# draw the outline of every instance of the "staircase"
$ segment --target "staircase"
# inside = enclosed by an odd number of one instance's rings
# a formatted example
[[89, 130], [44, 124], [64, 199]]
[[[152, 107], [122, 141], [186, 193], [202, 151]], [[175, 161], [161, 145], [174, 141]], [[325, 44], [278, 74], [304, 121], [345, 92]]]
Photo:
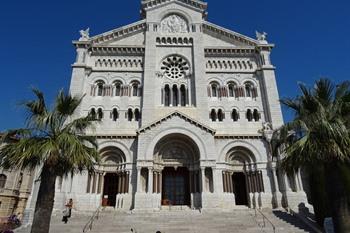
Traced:
[[[158, 212], [147, 213], [135, 212], [122, 213], [109, 210], [101, 211], [100, 218], [94, 224], [91, 233], [130, 233], [132, 228], [136, 233], [156, 233], [157, 230], [163, 233], [256, 233], [269, 232], [273, 233], [273, 227], [267, 223], [262, 229], [263, 222], [260, 216], [255, 217], [254, 211], [249, 209], [239, 209], [241, 210], [225, 211], [203, 211], [202, 213], [198, 211], [185, 210], [181, 211], [177, 210], [162, 210]], [[270, 210], [264, 210], [263, 213], [276, 227], [276, 232], [287, 233], [295, 233], [312, 232], [297, 219], [283, 210], [272, 211]], [[61, 223], [61, 216], [53, 216], [50, 231], [50, 233], [81, 233], [84, 226], [91, 216], [85, 215], [78, 215], [74, 213], [68, 224]], [[16, 231], [19, 233], [27, 233], [30, 231]]]

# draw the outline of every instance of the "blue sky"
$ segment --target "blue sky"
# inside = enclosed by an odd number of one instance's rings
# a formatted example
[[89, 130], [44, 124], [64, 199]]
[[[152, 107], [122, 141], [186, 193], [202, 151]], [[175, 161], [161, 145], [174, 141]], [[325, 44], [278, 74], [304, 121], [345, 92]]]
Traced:
[[[70, 41], [78, 38], [80, 29], [90, 27], [93, 35], [139, 20], [139, 10], [140, 0], [110, 0], [92, 1], [88, 0], [60, 1], [34, 0], [30, 1], [20, 0], [2, 1], [0, 9], [0, 64], [1, 70], [0, 77], [1, 81], [0, 102], [0, 131], [23, 126], [24, 114], [16, 104], [31, 97], [30, 86], [36, 86], [45, 92], [50, 101], [60, 88], [68, 88], [71, 74], [71, 65], [75, 58], [75, 51]], [[311, 85], [316, 80], [321, 77], [329, 77], [335, 82], [349, 80], [350, 56], [350, 0], [274, 0], [264, 1], [208, 0], [209, 8], [209, 21], [254, 38], [256, 30], [267, 32], [269, 41], [276, 44], [272, 57], [272, 61], [277, 68], [276, 72], [280, 95], [282, 97], [296, 96], [297, 92], [297, 82], [303, 82]], [[289, 120], [291, 115], [285, 110], [285, 119]]]

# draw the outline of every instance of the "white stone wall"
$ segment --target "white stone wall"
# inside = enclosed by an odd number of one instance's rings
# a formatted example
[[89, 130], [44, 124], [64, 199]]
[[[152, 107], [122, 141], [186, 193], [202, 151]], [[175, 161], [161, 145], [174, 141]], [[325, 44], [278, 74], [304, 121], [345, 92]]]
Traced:
[[[293, 192], [277, 179], [273, 163], [268, 159], [269, 148], [260, 131], [264, 122], [270, 122], [275, 129], [283, 123], [274, 69], [270, 60], [271, 45], [239, 34], [206, 22], [202, 9], [196, 10], [187, 3], [174, 1], [170, 3], [159, 3], [144, 10], [144, 20], [88, 39], [75, 42], [77, 49], [77, 58], [73, 66], [70, 90], [73, 95], [86, 95], [76, 116], [86, 116], [91, 108], [103, 108], [104, 117], [89, 134], [99, 136], [99, 150], [111, 146], [121, 149], [126, 157], [126, 169], [131, 173], [129, 193], [117, 196], [117, 209], [160, 209], [161, 194], [137, 192], [137, 168], [145, 167], [152, 168], [154, 148], [158, 141], [169, 134], [184, 134], [193, 140], [198, 147], [200, 154], [200, 168], [211, 167], [213, 170], [214, 193], [206, 192], [191, 195], [192, 206], [206, 208], [235, 208], [235, 196], [231, 193], [224, 193], [222, 173], [227, 167], [226, 155], [233, 147], [243, 147], [254, 156], [254, 166], [263, 173], [265, 192], [249, 194], [250, 207], [271, 207], [280, 206], [284, 197], [291, 193], [294, 204], [303, 199], [302, 193], [293, 196]], [[162, 62], [169, 55], [181, 56], [190, 64], [189, 79], [191, 105], [184, 107], [164, 107], [161, 103], [161, 88], [169, 81], [160, 75]], [[73, 198], [78, 209], [82, 211], [92, 211], [101, 204], [101, 194], [87, 194], [86, 189], [88, 176], [86, 172], [63, 180], [56, 192], [55, 208], [60, 209], [69, 198]], [[103, 80], [108, 86], [118, 79], [124, 84], [129, 84], [135, 80], [139, 81], [143, 89], [142, 97], [90, 96], [91, 87], [97, 80]], [[242, 97], [238, 98], [223, 97], [217, 98], [208, 96], [207, 87], [212, 80], [224, 86], [231, 80], [242, 86], [248, 80], [257, 87], [257, 98]], [[179, 15], [187, 22], [188, 32], [165, 33], [161, 31], [161, 20], [171, 14]], [[140, 122], [128, 121], [124, 115], [129, 108], [142, 110], [142, 118]], [[221, 122], [211, 122], [209, 115], [211, 109], [224, 109], [225, 119]], [[247, 122], [246, 112], [249, 108], [258, 110], [261, 116], [259, 121]], [[225, 67], [224, 62], [239, 62], [251, 65], [239, 67]], [[120, 118], [115, 122], [111, 119], [110, 114], [113, 108], [118, 108]], [[230, 118], [234, 107], [240, 114], [240, 118], [236, 123]], [[179, 44], [179, 38], [191, 39], [191, 43]], [[220, 62], [221, 66], [211, 67], [208, 62]], [[178, 113], [168, 117], [174, 110]], [[165, 43], [161, 42], [163, 38], [167, 39]], [[186, 80], [177, 80], [180, 84]], [[177, 42], [172, 41], [175, 37]], [[210, 53], [206, 50], [211, 49]]]

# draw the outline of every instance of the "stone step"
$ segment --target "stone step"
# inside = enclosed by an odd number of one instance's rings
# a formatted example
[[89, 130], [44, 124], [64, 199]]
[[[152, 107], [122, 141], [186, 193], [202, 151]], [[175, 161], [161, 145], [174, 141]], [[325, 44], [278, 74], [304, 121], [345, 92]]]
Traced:
[[[255, 217], [254, 210], [242, 209], [229, 212], [213, 211], [204, 211], [201, 213], [198, 211], [162, 211], [143, 213], [139, 213], [125, 212], [123, 213], [109, 210], [101, 212], [100, 217], [94, 224], [91, 233], [130, 233], [132, 227], [138, 233], [154, 233], [159, 230], [162, 233], [232, 233], [252, 233], [273, 232], [272, 227], [266, 222], [265, 228], [261, 228], [263, 222], [260, 216]], [[287, 233], [293, 233], [312, 232], [297, 219], [293, 216], [282, 210], [273, 211], [264, 209], [263, 213], [276, 227], [276, 232]], [[61, 216], [53, 216], [51, 224], [50, 233], [75, 233], [82, 232], [83, 228], [89, 219], [88, 215], [81, 216], [74, 214], [67, 224], [61, 223]], [[19, 231], [15, 233], [27, 233], [30, 231]]]

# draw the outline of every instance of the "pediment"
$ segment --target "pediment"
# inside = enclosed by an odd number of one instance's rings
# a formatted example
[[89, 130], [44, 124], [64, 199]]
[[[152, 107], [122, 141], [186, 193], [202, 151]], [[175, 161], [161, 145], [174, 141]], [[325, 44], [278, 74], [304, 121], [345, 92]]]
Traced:
[[143, 46], [144, 44], [144, 33], [146, 30], [146, 24], [145, 20], [142, 20], [137, 22], [121, 27], [115, 29], [89, 38], [89, 42], [93, 45], [112, 46]]
[[163, 122], [171, 120], [175, 118], [181, 119], [185, 121], [190, 123], [196, 127], [200, 128], [200, 129], [209, 133], [213, 135], [215, 135], [216, 131], [208, 126], [190, 117], [183, 113], [178, 111], [175, 111], [145, 126], [138, 130], [138, 134], [146, 132], [162, 124]]
[[207, 13], [206, 11], [207, 9], [207, 3], [203, 1], [197, 0], [143, 0], [142, 3], [142, 17], [145, 17], [145, 11], [147, 11], [154, 8], [158, 8], [169, 4], [174, 3], [174, 2], [200, 12], [203, 14], [203, 17], [206, 17]]
[[240, 47], [255, 47], [259, 45], [260, 44], [258, 40], [249, 37], [233, 31], [214, 24], [206, 21], [203, 24], [204, 42], [206, 47], [211, 47], [215, 45], [219, 47], [233, 47], [231, 48]]

